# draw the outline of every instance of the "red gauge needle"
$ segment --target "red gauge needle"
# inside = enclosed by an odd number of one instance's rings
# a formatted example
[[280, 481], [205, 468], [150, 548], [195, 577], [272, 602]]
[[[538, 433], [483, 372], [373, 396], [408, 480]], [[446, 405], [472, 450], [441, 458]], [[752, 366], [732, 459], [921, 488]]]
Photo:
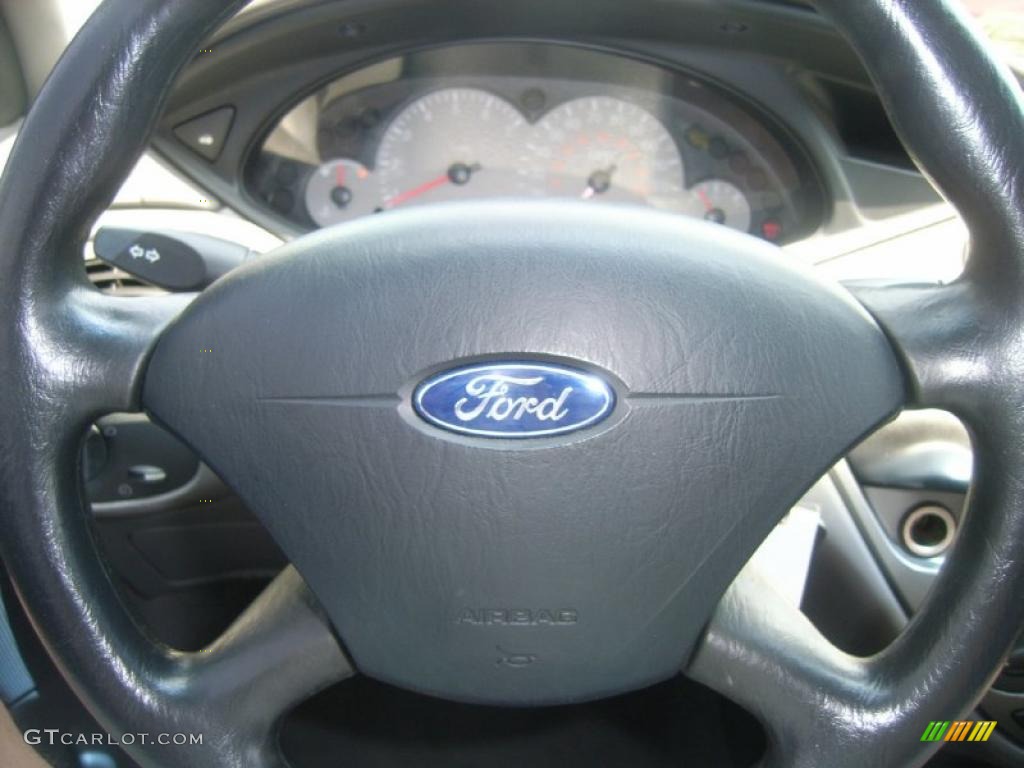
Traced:
[[447, 172], [439, 176], [416, 187], [403, 192], [396, 195], [387, 201], [387, 207], [394, 207], [443, 185], [451, 181]]
[[345, 187], [346, 167], [344, 163], [339, 163], [336, 167], [336, 186], [340, 188]]
[[710, 213], [715, 207], [707, 192], [701, 188], [697, 188], [697, 193], [704, 206], [707, 213]]
[[447, 183], [451, 183], [460, 186], [465, 185], [477, 171], [481, 170], [481, 165], [477, 163], [468, 164], [462, 163], [455, 163], [442, 175], [437, 177], [414, 188], [398, 194], [386, 201], [386, 207], [392, 208]]

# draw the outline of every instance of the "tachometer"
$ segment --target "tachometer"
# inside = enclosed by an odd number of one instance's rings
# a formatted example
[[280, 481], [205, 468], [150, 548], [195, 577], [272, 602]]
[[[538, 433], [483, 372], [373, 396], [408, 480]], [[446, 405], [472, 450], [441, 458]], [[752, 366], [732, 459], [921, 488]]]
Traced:
[[386, 208], [451, 199], [494, 197], [519, 194], [522, 188], [520, 177], [516, 171], [519, 149], [526, 127], [525, 119], [510, 103], [483, 90], [467, 88], [448, 88], [427, 94], [406, 107], [389, 125], [379, 145], [376, 164], [381, 186], [381, 207]]
[[552, 110], [537, 123], [535, 133], [526, 143], [527, 156], [522, 161], [522, 173], [533, 178], [535, 185], [551, 196], [636, 203], [675, 209], [681, 204], [684, 181], [684, 169], [678, 146], [662, 122], [645, 109], [631, 102], [608, 96], [591, 96], [569, 101]]

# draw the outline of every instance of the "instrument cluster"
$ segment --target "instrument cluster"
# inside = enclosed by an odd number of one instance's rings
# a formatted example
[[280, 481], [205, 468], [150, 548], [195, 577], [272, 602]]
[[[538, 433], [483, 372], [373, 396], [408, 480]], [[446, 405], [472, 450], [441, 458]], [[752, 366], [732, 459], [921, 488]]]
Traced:
[[496, 198], [573, 198], [593, 204], [643, 205], [705, 220], [781, 243], [811, 232], [820, 222], [821, 193], [806, 161], [778, 127], [736, 97], [694, 76], [608, 53], [583, 48], [534, 43], [492, 43], [429, 49], [382, 61], [335, 79], [287, 111], [267, 134], [246, 167], [248, 193], [301, 229], [324, 227], [395, 209], [452, 200]]

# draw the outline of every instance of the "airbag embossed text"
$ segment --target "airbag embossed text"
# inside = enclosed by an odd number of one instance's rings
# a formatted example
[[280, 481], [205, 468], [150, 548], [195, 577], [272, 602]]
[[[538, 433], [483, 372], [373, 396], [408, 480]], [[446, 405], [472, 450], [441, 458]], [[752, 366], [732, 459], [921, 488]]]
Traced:
[[479, 626], [570, 626], [578, 623], [578, 612], [573, 609], [546, 609], [464, 608], [456, 618], [456, 624]]

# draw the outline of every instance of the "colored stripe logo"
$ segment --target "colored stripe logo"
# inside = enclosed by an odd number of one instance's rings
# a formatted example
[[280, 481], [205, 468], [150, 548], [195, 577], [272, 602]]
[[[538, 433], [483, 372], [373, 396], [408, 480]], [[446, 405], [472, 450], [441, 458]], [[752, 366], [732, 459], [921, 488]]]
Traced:
[[965, 741], [980, 742], [987, 741], [997, 725], [997, 721], [931, 721], [921, 737], [921, 742], [954, 741], [961, 742]]

